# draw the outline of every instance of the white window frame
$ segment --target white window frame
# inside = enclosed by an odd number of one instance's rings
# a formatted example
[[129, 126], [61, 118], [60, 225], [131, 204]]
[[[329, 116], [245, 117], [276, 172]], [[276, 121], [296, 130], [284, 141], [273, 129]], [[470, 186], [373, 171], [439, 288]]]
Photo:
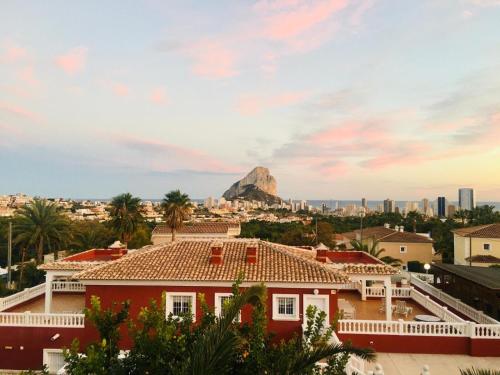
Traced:
[[[272, 318], [273, 320], [282, 321], [300, 321], [299, 307], [300, 295], [298, 294], [273, 294], [272, 301], [273, 304], [272, 309], [273, 313]], [[294, 314], [292, 315], [279, 314], [278, 298], [295, 298], [294, 307]]]
[[[222, 310], [222, 302], [221, 297], [234, 297], [233, 293], [215, 293], [215, 298], [214, 296], [215, 301], [214, 306], [215, 315], [218, 316], [221, 314]], [[241, 322], [241, 310], [235, 320], [237, 322]]]
[[408, 246], [406, 245], [400, 245], [400, 253], [407, 253], [408, 251]]
[[[491, 251], [492, 248], [491, 243], [483, 243], [483, 251]], [[488, 249], [485, 248], [486, 244], [488, 247]]]
[[194, 323], [196, 320], [196, 293], [194, 292], [167, 292], [166, 301], [166, 317], [168, 317], [171, 312], [174, 318], [178, 318], [178, 316], [173, 315], [173, 297], [176, 296], [187, 296], [191, 297], [192, 301], [191, 308], [192, 319]]

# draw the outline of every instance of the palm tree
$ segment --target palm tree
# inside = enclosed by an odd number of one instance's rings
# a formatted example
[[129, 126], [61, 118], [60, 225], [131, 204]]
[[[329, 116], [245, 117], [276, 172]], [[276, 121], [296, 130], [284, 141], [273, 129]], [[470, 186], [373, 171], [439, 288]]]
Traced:
[[14, 230], [17, 234], [14, 240], [17, 243], [21, 244], [24, 249], [24, 253], [29, 246], [35, 246], [37, 254], [37, 264], [43, 263], [44, 249], [55, 250], [55, 259], [57, 259], [58, 252], [62, 247], [66, 245], [70, 237], [69, 227], [69, 223], [67, 219], [58, 208], [57, 205], [46, 200], [35, 198], [32, 203], [21, 208], [15, 219]]
[[465, 225], [467, 221], [470, 217], [471, 216], [471, 212], [468, 210], [462, 209], [458, 209], [454, 214], [454, 218], [456, 219], [460, 219], [462, 226], [466, 226]]
[[119, 236], [121, 241], [127, 246], [133, 235], [142, 221], [142, 216], [140, 212], [140, 205], [141, 199], [137, 197], [133, 197], [130, 193], [126, 193], [113, 197], [110, 204], [111, 226]]
[[383, 262], [392, 266], [399, 267], [402, 261], [399, 259], [389, 256], [381, 256], [381, 254], [387, 250], [383, 249], [378, 249], [379, 241], [373, 241], [370, 247], [366, 244], [362, 243], [358, 240], [351, 240], [351, 244], [354, 249], [358, 251], [362, 251], [367, 253], [378, 259], [379, 259]]
[[183, 223], [189, 216], [193, 207], [188, 195], [180, 192], [180, 190], [173, 190], [166, 194], [162, 202], [162, 207], [165, 212], [165, 219], [167, 226], [171, 229], [172, 235], [172, 243], [175, 239], [176, 231], [182, 227]]
[[460, 368], [460, 374], [463, 375], [500, 375], [500, 370], [486, 369], [480, 369], [472, 367], [464, 370]]

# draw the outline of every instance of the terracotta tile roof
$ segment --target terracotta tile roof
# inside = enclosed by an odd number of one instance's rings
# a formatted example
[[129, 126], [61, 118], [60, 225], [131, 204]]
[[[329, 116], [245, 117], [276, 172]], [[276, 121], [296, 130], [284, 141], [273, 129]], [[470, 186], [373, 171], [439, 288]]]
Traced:
[[[182, 228], [178, 229], [175, 233], [184, 234], [208, 234], [215, 233], [226, 234], [230, 228], [237, 228], [241, 225], [239, 223], [231, 222], [204, 222], [198, 223], [185, 223]], [[171, 234], [171, 229], [166, 224], [162, 224], [155, 227], [152, 234]]]
[[53, 262], [40, 265], [38, 268], [45, 271], [50, 270], [70, 270], [81, 271], [89, 269], [108, 262], [100, 261], [80, 261], [76, 262], [68, 261], [56, 261], [58, 262]]
[[367, 274], [386, 275], [390, 275], [395, 274], [399, 272], [396, 268], [388, 265], [378, 264], [348, 264], [343, 267], [343, 271], [348, 274]]
[[[401, 232], [390, 228], [386, 228], [383, 226], [379, 226], [377, 227], [370, 227], [363, 230], [363, 238], [373, 238], [378, 241], [383, 242], [395, 242], [418, 243], [431, 243], [434, 241], [428, 237], [411, 232]], [[355, 230], [355, 231], [343, 233], [342, 235], [347, 238], [351, 239], [356, 239], [356, 235], [360, 234], [360, 230]]]
[[[244, 273], [245, 281], [254, 282], [333, 283], [345, 283], [349, 280], [346, 274], [339, 270], [332, 269], [310, 257], [314, 252], [309, 251], [310, 255], [301, 252], [308, 251], [258, 240], [245, 240], [241, 239], [217, 241], [223, 243], [223, 264], [209, 264], [212, 241], [206, 240], [188, 240], [162, 245], [154, 246], [123, 257], [111, 263], [102, 265], [75, 275], [79, 280], [129, 280], [172, 281], [226, 281], [231, 282], [237, 279], [240, 272]], [[257, 245], [257, 263], [251, 264], [246, 262], [246, 247], [252, 243]]]
[[500, 222], [495, 224], [490, 224], [471, 227], [457, 229], [452, 231], [454, 233], [461, 236], [466, 237], [489, 238], [500, 238]]

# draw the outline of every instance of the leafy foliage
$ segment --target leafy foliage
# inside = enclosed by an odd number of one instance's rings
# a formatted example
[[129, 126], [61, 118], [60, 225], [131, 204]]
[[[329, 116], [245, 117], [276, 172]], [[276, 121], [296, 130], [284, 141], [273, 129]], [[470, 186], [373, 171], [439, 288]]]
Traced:
[[55, 204], [46, 200], [35, 198], [32, 203], [21, 208], [18, 213], [14, 223], [14, 230], [15, 236], [14, 241], [24, 248], [32, 246], [36, 248], [37, 255], [36, 259], [38, 264], [42, 263], [45, 250], [52, 250], [56, 251], [61, 249], [67, 245], [67, 241], [69, 237], [69, 222]]
[[[273, 343], [271, 334], [266, 333], [266, 288], [262, 285], [255, 285], [241, 290], [241, 277], [233, 286], [233, 297], [225, 303], [220, 315], [216, 316], [205, 300], [203, 295], [198, 296], [203, 313], [199, 324], [193, 324], [191, 312], [180, 317], [166, 316], [164, 294], [161, 307], [154, 301], [142, 309], [135, 321], [128, 320], [128, 302], [124, 303], [118, 311], [114, 307], [103, 311], [98, 298], [92, 297], [92, 308], [86, 311], [87, 318], [96, 325], [101, 338], [99, 342], [90, 344], [83, 355], [78, 353], [78, 341], [74, 342], [70, 350], [65, 351], [67, 365], [66, 369], [69, 374], [159, 374], [186, 375], [205, 374], [209, 375], [230, 374], [295, 374], [315, 375], [320, 373], [316, 363], [325, 358], [328, 362], [326, 374], [344, 374], [336, 370], [345, 368], [346, 359], [352, 352], [366, 359], [373, 359], [373, 351], [328, 343], [334, 331], [326, 325], [325, 314], [312, 307], [307, 310], [308, 322], [304, 337], [297, 337], [278, 343]], [[133, 346], [129, 353], [119, 360], [118, 346], [120, 326], [127, 319]], [[236, 319], [245, 305], [251, 305], [253, 318], [250, 322], [239, 324]]]
[[460, 368], [460, 374], [463, 375], [500, 375], [500, 370], [486, 369], [478, 369], [473, 367], [464, 370]]
[[110, 215], [111, 217], [110, 224], [114, 231], [119, 235], [122, 242], [126, 244], [131, 240], [139, 225], [143, 219], [140, 210], [140, 198], [134, 197], [129, 193], [124, 193], [113, 198], [110, 204]]
[[190, 213], [193, 207], [188, 195], [180, 192], [180, 190], [173, 190], [166, 194], [163, 200], [161, 205], [164, 210], [165, 219], [167, 226], [171, 229], [172, 233], [172, 241], [175, 241], [175, 236], [176, 230], [180, 229], [183, 225], [183, 222], [188, 219]]

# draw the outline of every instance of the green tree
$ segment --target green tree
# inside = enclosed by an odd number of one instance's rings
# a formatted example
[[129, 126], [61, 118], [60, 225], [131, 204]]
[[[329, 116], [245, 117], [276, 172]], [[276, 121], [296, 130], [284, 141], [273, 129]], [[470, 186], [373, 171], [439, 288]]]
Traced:
[[111, 217], [110, 224], [112, 228], [118, 235], [123, 243], [127, 246], [133, 235], [136, 231], [143, 218], [140, 212], [140, 198], [134, 197], [129, 193], [124, 193], [113, 198], [110, 204], [110, 215]]
[[355, 250], [365, 252], [369, 254], [387, 264], [397, 267], [401, 265], [401, 260], [390, 256], [380, 256], [387, 250], [383, 249], [378, 249], [379, 241], [372, 241], [370, 248], [367, 243], [362, 243], [358, 240], [351, 240], [351, 244]]
[[55, 203], [52, 203], [46, 200], [36, 198], [32, 203], [21, 208], [15, 218], [14, 225], [14, 231], [16, 234], [14, 242], [36, 247], [37, 264], [43, 263], [43, 255], [45, 250], [55, 251], [55, 258], [57, 258], [57, 251], [62, 249], [70, 240], [69, 222], [62, 212], [58, 208]]
[[79, 221], [71, 223], [71, 230], [73, 234], [71, 245], [72, 250], [76, 252], [83, 251], [95, 248], [107, 248], [116, 238], [116, 236], [112, 229], [104, 223], [96, 221]]
[[100, 299], [95, 296], [91, 296], [91, 308], [84, 311], [86, 318], [92, 322], [98, 331], [100, 338], [100, 342], [90, 344], [86, 349], [84, 357], [80, 353], [79, 342], [76, 338], [73, 342], [71, 349], [64, 352], [66, 363], [67, 361], [66, 369], [67, 373], [75, 375], [83, 375], [92, 374], [96, 375], [115, 374], [125, 374], [122, 363], [118, 357], [120, 351], [118, 345], [120, 338], [120, 326], [127, 320], [130, 305], [129, 301], [123, 302], [117, 312], [115, 307], [102, 310]]
[[172, 241], [176, 241], [175, 240], [176, 231], [182, 227], [185, 220], [187, 220], [190, 214], [193, 207], [188, 195], [180, 192], [180, 190], [173, 190], [166, 194], [162, 202], [162, 207], [164, 211], [165, 220], [167, 225], [171, 230], [172, 234]]

